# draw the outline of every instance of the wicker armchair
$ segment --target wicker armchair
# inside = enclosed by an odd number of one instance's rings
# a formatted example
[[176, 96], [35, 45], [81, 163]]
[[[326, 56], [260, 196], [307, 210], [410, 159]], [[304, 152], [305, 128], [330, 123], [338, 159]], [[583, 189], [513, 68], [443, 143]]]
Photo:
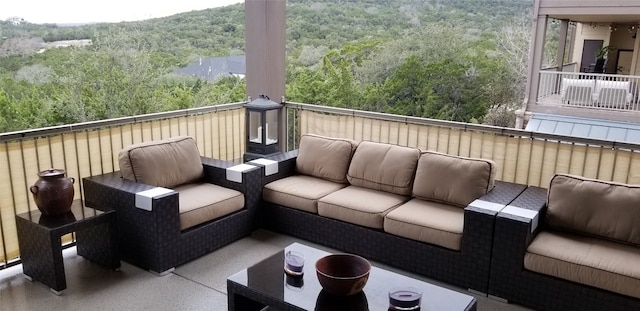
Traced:
[[[250, 234], [254, 229], [255, 214], [260, 200], [261, 186], [261, 170], [255, 167], [237, 173], [242, 180], [234, 181], [227, 180], [227, 170], [236, 164], [230, 162], [201, 157], [196, 154], [195, 161], [203, 167], [197, 178], [186, 184], [181, 183], [176, 187], [167, 187], [161, 188], [136, 180], [130, 180], [121, 176], [129, 174], [121, 171], [84, 178], [83, 185], [86, 205], [101, 210], [115, 210], [118, 222], [118, 236], [122, 260], [161, 275], [171, 272], [175, 267], [210, 252]], [[159, 170], [168, 170], [167, 175], [184, 173], [189, 170], [179, 159], [171, 158], [165, 150], [150, 160], [148, 151], [144, 156], [144, 163]], [[141, 144], [142, 148], [168, 144], [173, 148], [196, 148], [195, 143], [190, 137], [180, 137], [168, 140]], [[195, 196], [190, 205], [204, 202], [208, 205], [215, 201], [223, 201], [222, 213], [219, 207], [204, 212], [192, 206], [185, 211], [187, 196]], [[241, 202], [239, 207], [235, 208], [223, 200], [228, 194], [235, 195], [235, 204]], [[204, 193], [210, 193], [209, 199], [191, 185], [202, 185], [206, 187]], [[145, 168], [139, 163], [132, 166], [139, 171]], [[121, 162], [120, 169], [127, 170], [131, 168]], [[190, 219], [185, 220], [185, 212], [192, 212]], [[156, 179], [166, 178], [162, 173]], [[203, 218], [202, 222], [197, 223], [197, 218]], [[146, 180], [154, 178], [145, 175]], [[223, 197], [216, 192], [224, 192]]]

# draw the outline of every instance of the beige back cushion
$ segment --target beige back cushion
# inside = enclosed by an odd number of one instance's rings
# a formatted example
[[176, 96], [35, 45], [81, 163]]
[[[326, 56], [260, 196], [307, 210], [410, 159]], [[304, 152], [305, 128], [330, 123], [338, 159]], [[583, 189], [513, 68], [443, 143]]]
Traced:
[[347, 178], [350, 184], [361, 187], [384, 191], [391, 193], [410, 196], [412, 187], [413, 178], [420, 153], [419, 149], [388, 144], [372, 142], [361, 142], [356, 149], [349, 167]]
[[158, 141], [145, 142], [131, 145], [123, 149], [119, 154], [118, 159], [123, 178], [134, 181], [154, 186], [170, 188], [200, 179], [204, 174], [199, 152], [195, 141], [192, 137], [181, 136]]
[[491, 160], [462, 157], [433, 152], [424, 152], [421, 156], [418, 162], [416, 175], [413, 187], [413, 196], [421, 199], [450, 204], [462, 207], [466, 207], [470, 203], [493, 189], [495, 181], [496, 167], [495, 163]]
[[346, 176], [350, 161], [357, 144], [355, 141], [341, 138], [333, 138], [309, 134], [301, 137], [296, 162], [296, 169], [299, 174], [307, 175], [339, 183], [347, 183]]
[[630, 185], [604, 181], [566, 174], [555, 174], [551, 180], [547, 200], [548, 207], [545, 221], [549, 226], [567, 229], [629, 243], [640, 245], [640, 185]]

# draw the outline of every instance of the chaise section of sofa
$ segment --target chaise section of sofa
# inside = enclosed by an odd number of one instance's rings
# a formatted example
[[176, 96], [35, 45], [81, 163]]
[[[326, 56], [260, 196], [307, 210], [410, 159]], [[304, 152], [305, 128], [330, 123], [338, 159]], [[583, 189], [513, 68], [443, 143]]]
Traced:
[[[236, 164], [230, 162], [200, 157], [195, 141], [190, 137], [176, 137], [168, 139], [131, 145], [120, 152], [120, 171], [84, 178], [83, 185], [86, 205], [102, 210], [116, 210], [118, 225], [118, 238], [123, 260], [140, 267], [162, 274], [181, 264], [196, 258], [250, 234], [253, 230], [262, 186], [259, 168], [254, 168], [242, 172], [241, 182], [226, 180], [226, 170]], [[154, 191], [147, 201], [143, 199], [148, 191]]]
[[532, 213], [500, 213], [497, 219], [490, 289], [491, 294], [535, 309], [556, 310], [578, 309], [601, 310], [640, 310], [640, 252], [640, 186], [616, 183], [564, 174], [557, 174], [551, 179], [548, 191], [540, 188], [534, 195], [532, 187], [512, 204], [528, 209]]
[[[423, 184], [416, 177], [420, 152], [413, 148], [367, 142], [362, 142], [357, 145], [347, 173], [349, 184], [330, 194], [318, 199], [318, 213], [296, 207], [287, 206], [270, 200], [267, 191], [275, 182], [300, 174], [295, 171], [298, 154], [306, 152], [306, 146], [301, 144], [299, 150], [271, 157], [279, 163], [278, 174], [266, 177], [265, 194], [260, 218], [265, 228], [304, 239], [348, 252], [459, 286], [487, 293], [488, 280], [495, 216], [499, 210], [508, 204], [525, 189], [525, 185], [497, 181], [493, 182], [495, 167], [489, 168], [487, 162], [471, 159], [485, 166], [484, 170], [482, 191], [474, 193], [465, 188], [477, 183], [462, 183], [457, 186], [464, 190], [442, 193], [441, 201], [433, 196], [432, 201], [420, 200], [455, 210], [455, 222], [463, 222], [464, 230], [457, 250], [439, 244], [385, 232], [385, 218], [413, 197], [416, 182]], [[430, 219], [437, 218], [429, 213], [423, 217], [421, 213], [429, 209], [420, 210], [410, 217]], [[389, 207], [371, 211], [368, 216], [368, 204]], [[449, 156], [434, 154], [443, 158], [441, 165], [448, 166]], [[446, 173], [454, 184], [456, 179], [455, 172]], [[469, 166], [462, 165], [457, 168], [469, 173]], [[374, 194], [386, 197], [386, 201], [380, 202]], [[350, 188], [349, 194], [335, 195]], [[437, 168], [425, 174], [436, 174]], [[454, 160], [468, 161], [454, 156]], [[416, 193], [424, 194], [418, 189]]]

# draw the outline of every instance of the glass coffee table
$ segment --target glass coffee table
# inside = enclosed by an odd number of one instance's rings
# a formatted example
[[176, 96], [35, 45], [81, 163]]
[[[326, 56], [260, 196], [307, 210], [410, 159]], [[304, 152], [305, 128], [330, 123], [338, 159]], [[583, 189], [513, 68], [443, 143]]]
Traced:
[[[353, 296], [345, 297], [337, 297], [327, 293], [323, 290], [317, 279], [315, 268], [315, 261], [330, 253], [298, 243], [293, 243], [281, 251], [227, 278], [228, 304], [228, 310], [354, 310], [389, 310], [389, 292], [393, 287], [409, 286], [422, 290], [421, 310], [476, 310], [477, 303], [474, 297], [393, 272], [372, 266], [368, 281], [362, 292]], [[305, 258], [302, 277], [291, 277], [284, 272], [284, 256], [287, 251], [296, 251], [302, 253]]]

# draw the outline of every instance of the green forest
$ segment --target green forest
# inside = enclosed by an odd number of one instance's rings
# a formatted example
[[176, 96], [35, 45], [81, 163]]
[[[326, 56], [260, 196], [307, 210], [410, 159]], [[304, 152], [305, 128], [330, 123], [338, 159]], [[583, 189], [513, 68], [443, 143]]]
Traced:
[[[287, 0], [287, 72], [286, 99], [290, 101], [432, 118], [512, 127], [515, 118], [513, 111], [523, 100], [532, 4], [532, 0]], [[244, 81], [237, 78], [226, 78], [214, 83], [197, 78], [177, 75], [173, 72], [202, 58], [244, 54], [244, 5], [237, 5], [179, 14], [167, 17], [134, 22], [92, 24], [79, 26], [0, 22], [0, 132], [6, 132], [242, 101], [246, 98]], [[86, 46], [48, 47], [55, 41], [91, 39], [91, 44]]]

